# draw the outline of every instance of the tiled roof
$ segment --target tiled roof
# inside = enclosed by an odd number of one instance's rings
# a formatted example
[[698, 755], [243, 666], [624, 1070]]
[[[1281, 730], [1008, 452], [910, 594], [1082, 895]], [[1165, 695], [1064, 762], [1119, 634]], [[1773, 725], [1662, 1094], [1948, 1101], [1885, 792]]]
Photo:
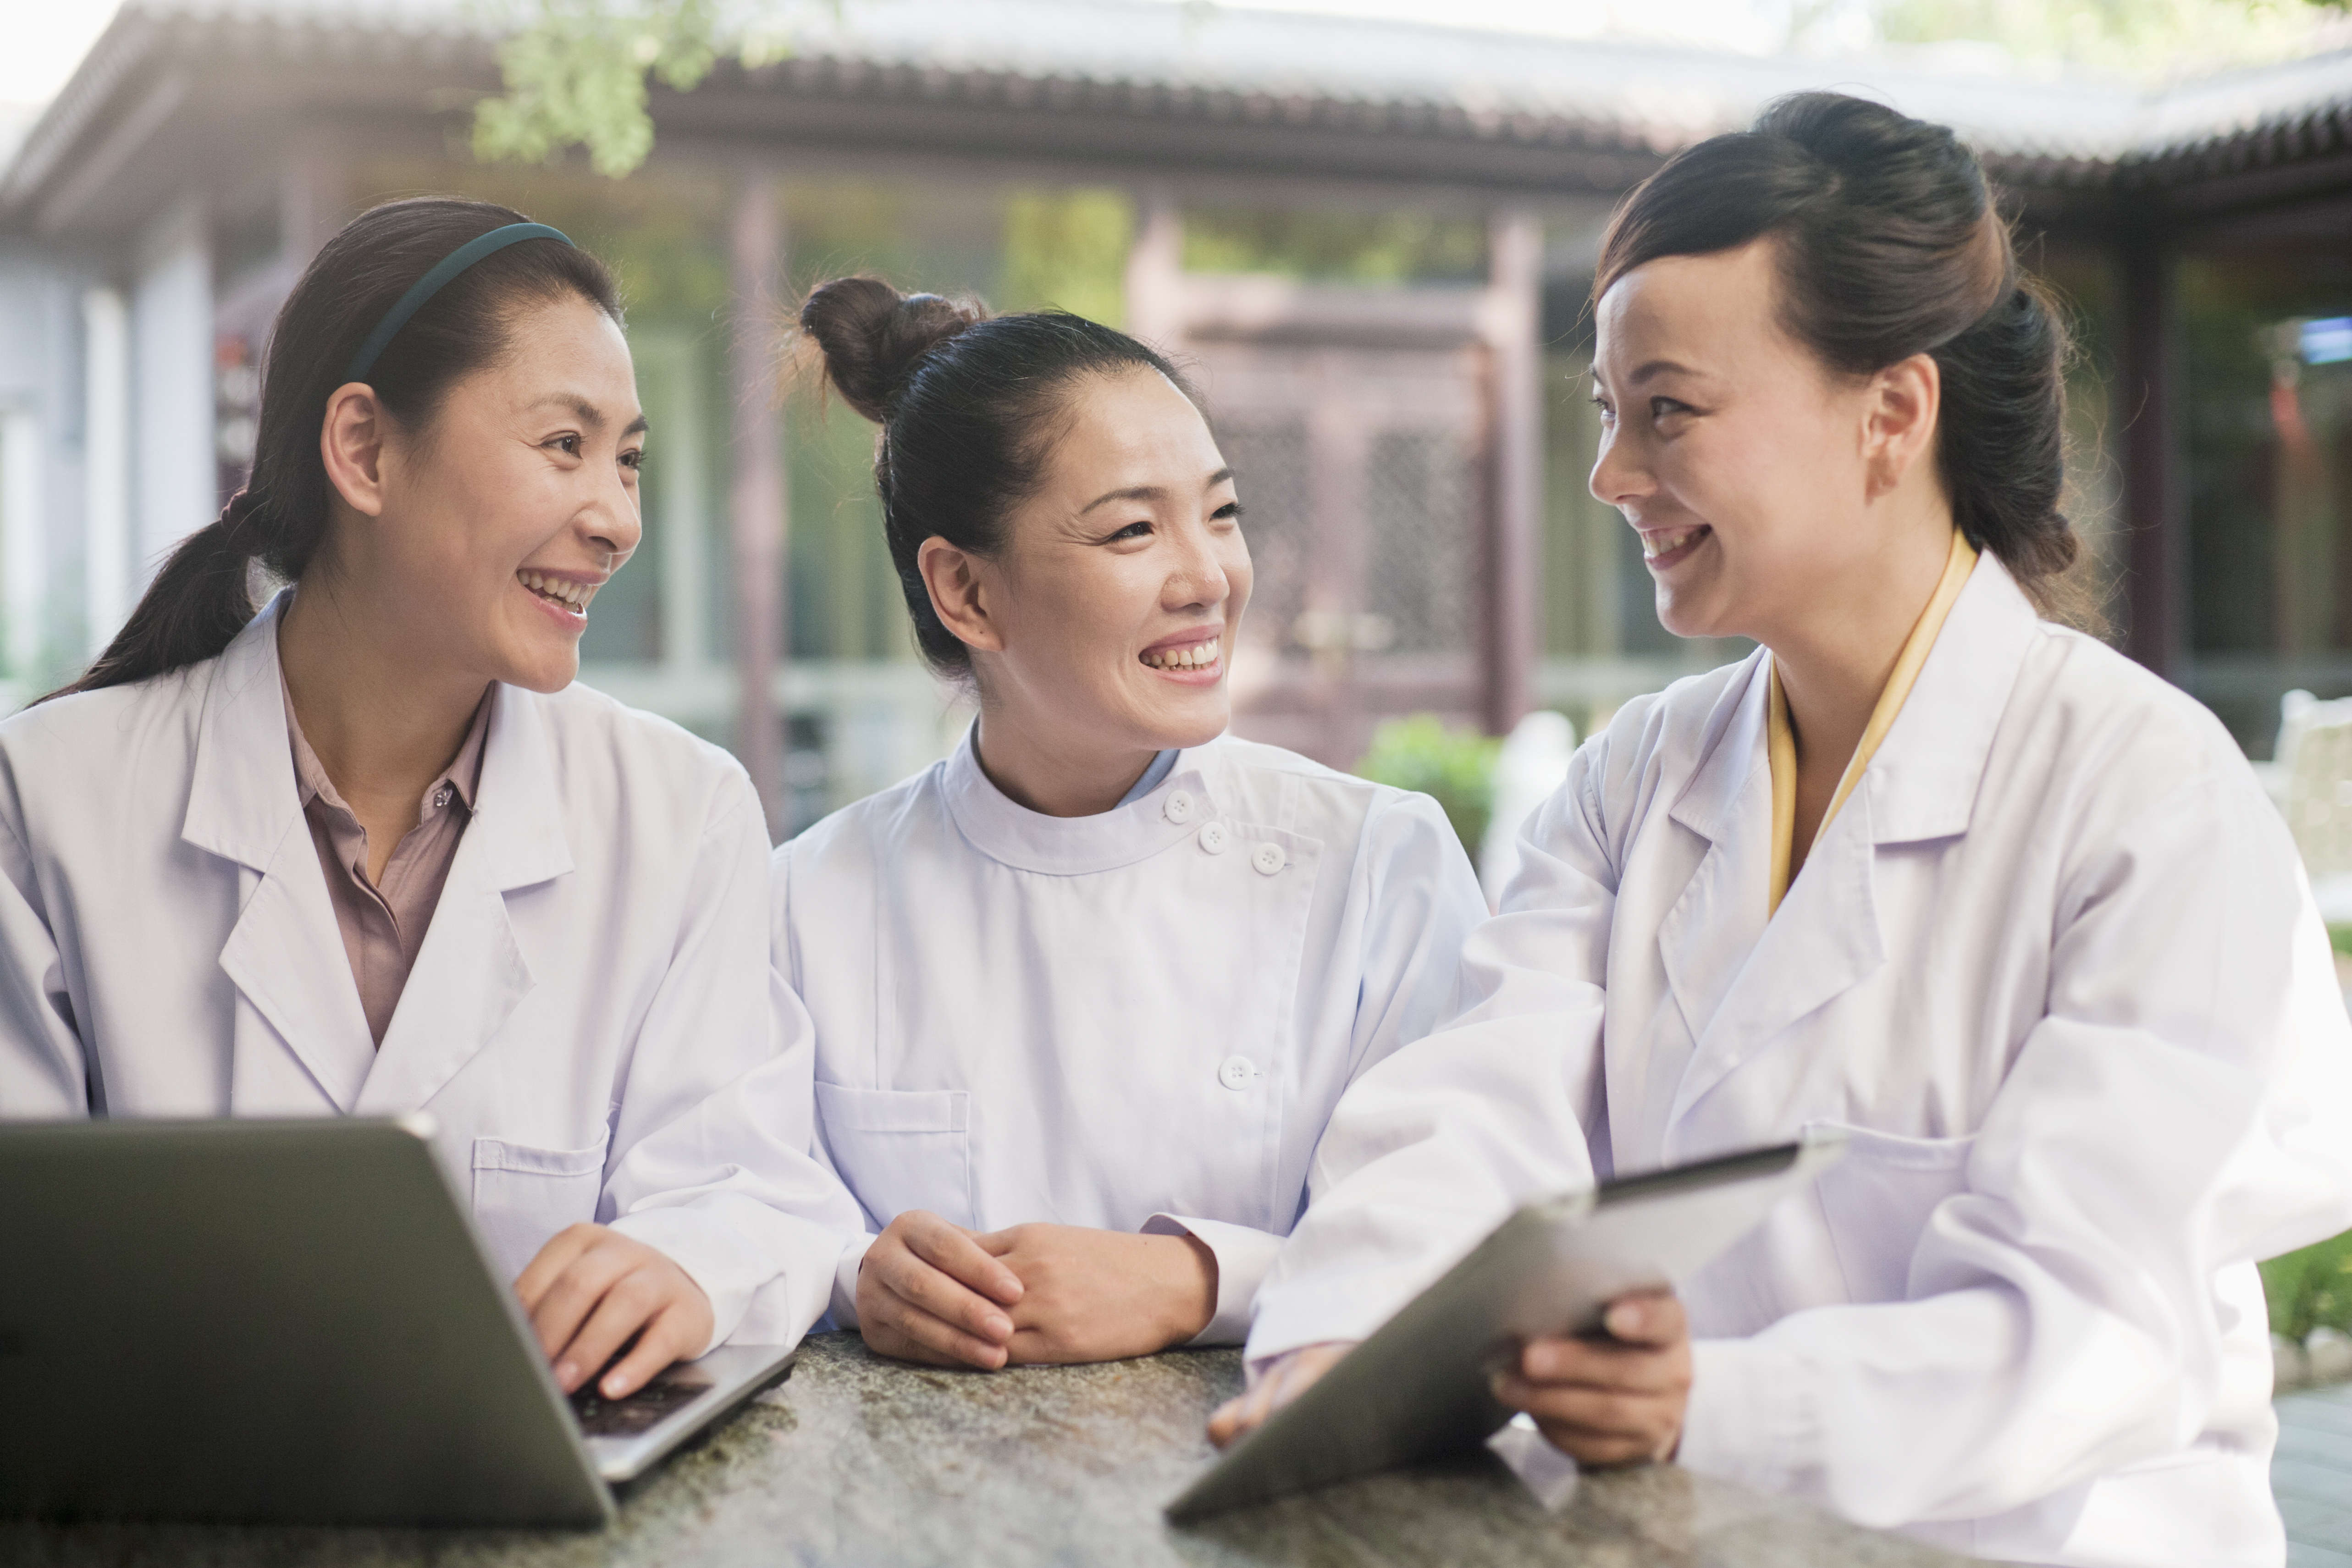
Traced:
[[[1746, 121], [1770, 98], [1814, 86], [1861, 91], [1958, 129], [2011, 177], [2056, 184], [2168, 177], [2346, 147], [2352, 126], [2352, 47], [2148, 90], [2118, 80], [2075, 76], [2058, 79], [1931, 68], [1921, 58], [1762, 57], [1611, 39], [1574, 39], [1211, 5], [1128, 0], [842, 0], [838, 12], [811, 5], [794, 26], [793, 57], [750, 75], [746, 87], [834, 96], [938, 99], [1041, 114], [1069, 110], [1132, 118], [1207, 119], [1385, 135], [1528, 143], [1656, 155]], [[0, 201], [30, 186], [109, 95], [124, 64], [163, 35], [214, 46], [261, 38], [290, 56], [440, 55], [481, 69], [488, 43], [475, 0], [133, 0], [27, 138], [0, 189]]]

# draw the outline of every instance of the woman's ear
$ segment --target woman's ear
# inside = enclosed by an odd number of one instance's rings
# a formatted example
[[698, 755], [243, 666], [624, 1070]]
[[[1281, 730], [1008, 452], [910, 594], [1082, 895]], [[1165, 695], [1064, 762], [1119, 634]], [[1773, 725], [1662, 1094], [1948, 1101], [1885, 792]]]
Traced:
[[1005, 643], [990, 610], [982, 559], [934, 534], [919, 547], [917, 563], [936, 615], [947, 628], [968, 647], [983, 651], [1002, 651]]
[[1867, 498], [1874, 501], [1895, 489], [1934, 444], [1940, 400], [1940, 368], [1930, 353], [1917, 353], [1886, 368], [1873, 378], [1866, 404], [1863, 447]]
[[328, 479], [341, 498], [357, 512], [373, 517], [381, 515], [385, 506], [384, 450], [387, 420], [371, 387], [352, 382], [338, 388], [331, 396], [322, 423], [320, 440], [322, 459]]

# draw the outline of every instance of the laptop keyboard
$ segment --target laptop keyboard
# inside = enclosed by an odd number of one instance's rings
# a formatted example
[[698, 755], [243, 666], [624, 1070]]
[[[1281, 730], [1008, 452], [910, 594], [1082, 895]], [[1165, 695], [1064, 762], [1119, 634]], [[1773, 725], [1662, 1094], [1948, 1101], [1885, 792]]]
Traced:
[[593, 1382], [571, 1395], [570, 1403], [584, 1436], [638, 1436], [710, 1390], [708, 1383], [691, 1383], [665, 1374], [634, 1394], [614, 1401], [599, 1395]]

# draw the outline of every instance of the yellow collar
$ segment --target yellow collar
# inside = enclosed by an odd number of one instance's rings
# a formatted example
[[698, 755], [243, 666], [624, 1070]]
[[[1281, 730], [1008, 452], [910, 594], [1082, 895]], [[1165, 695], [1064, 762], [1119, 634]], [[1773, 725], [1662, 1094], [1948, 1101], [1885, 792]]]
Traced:
[[[1979, 555], [1956, 528], [1942, 576], [1901, 651], [1812, 839], [1816, 845], [1854, 788], [1902, 709]], [[1801, 865], [1792, 863], [1798, 767], [1793, 730], [1776, 662], [1771, 668], [1768, 711], [1768, 752], [1772, 790], [1772, 826], [1769, 911], [1776, 912]]]

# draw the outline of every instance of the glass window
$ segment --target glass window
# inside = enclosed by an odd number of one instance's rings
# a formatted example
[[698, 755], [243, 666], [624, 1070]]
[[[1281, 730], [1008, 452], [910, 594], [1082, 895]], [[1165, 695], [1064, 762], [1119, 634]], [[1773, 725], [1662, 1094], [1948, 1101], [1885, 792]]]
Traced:
[[2275, 733], [2281, 694], [2298, 686], [2326, 698], [2352, 694], [2352, 257], [2340, 246], [2279, 246], [2186, 258], [2179, 273], [2179, 389], [2188, 530], [2189, 684], [2255, 755], [2268, 755]]

